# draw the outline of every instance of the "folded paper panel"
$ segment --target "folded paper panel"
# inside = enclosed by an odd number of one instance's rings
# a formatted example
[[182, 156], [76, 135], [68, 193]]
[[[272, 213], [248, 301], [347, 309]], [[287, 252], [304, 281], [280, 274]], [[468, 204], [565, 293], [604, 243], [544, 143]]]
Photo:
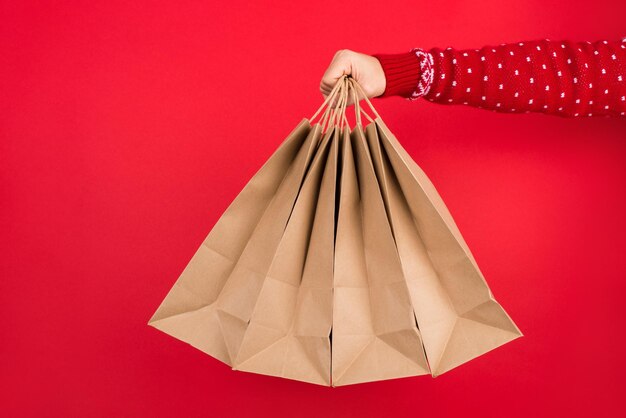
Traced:
[[416, 317], [422, 336], [432, 374], [436, 376], [520, 336], [521, 332], [493, 297], [473, 257], [448, 211], [431, 182], [384, 126], [377, 120], [375, 126], [369, 125], [367, 131], [368, 141], [380, 173], [378, 178], [386, 183], [387, 197], [387, 207], [391, 217], [398, 251], [401, 258]]
[[[306, 118], [287, 138], [231, 204], [211, 231], [151, 319], [149, 324], [162, 331], [190, 344], [228, 364], [232, 364], [232, 353], [228, 351], [227, 341], [236, 344], [240, 324], [236, 316], [216, 312], [217, 301], [240, 264], [245, 265], [256, 258], [257, 253], [267, 254], [267, 247], [249, 243], [256, 239], [257, 243], [265, 235], [280, 238], [284, 229], [280, 224], [281, 215], [285, 223], [291, 211], [301, 184], [321, 136], [320, 125], [311, 126]], [[245, 285], [250, 300], [254, 289]], [[245, 302], [243, 297], [239, 302], [240, 307]]]
[[331, 315], [335, 193], [337, 157], [336, 131], [326, 136], [318, 149], [302, 187], [269, 271], [264, 281], [240, 349], [233, 365], [235, 369], [271, 375], [325, 385], [330, 385], [330, 342], [329, 338]]
[[[239, 350], [242, 340], [263, 283], [271, 266], [275, 259], [275, 253], [281, 241], [303, 183], [315, 161], [319, 143], [316, 136], [312, 142], [305, 145], [296, 159], [296, 164], [292, 165], [285, 178], [256, 228], [215, 303], [218, 317], [221, 322], [224, 339], [231, 361], [235, 359]], [[321, 142], [327, 142], [329, 134], [326, 134]]]
[[349, 133], [342, 144], [337, 223], [334, 263], [332, 347], [332, 380], [333, 386], [367, 380], [366, 367], [356, 367], [355, 362], [365, 349], [376, 339], [371, 312], [362, 230], [359, 188], [351, 140]]
[[349, 133], [343, 140], [342, 145], [339, 184], [339, 195], [337, 217], [337, 228], [335, 244], [333, 290], [332, 359], [332, 381], [335, 386], [342, 375], [346, 372], [353, 360], [374, 335], [372, 324], [363, 247], [360, 217], [360, 199], [350, 137]]
[[[342, 180], [336, 249], [335, 294], [336, 324], [333, 329], [333, 386], [425, 374], [429, 373], [419, 333], [417, 329], [408, 291], [385, 211], [384, 204], [361, 127], [357, 126], [351, 134], [351, 148], [344, 147]], [[358, 228], [362, 238], [352, 242], [344, 240], [342, 222], [347, 218], [348, 228]], [[362, 266], [355, 268], [339, 268], [347, 261], [341, 258], [358, 254], [351, 263], [359, 262]], [[356, 278], [351, 275], [355, 271], [360, 271], [365, 277]], [[347, 278], [337, 277], [340, 271], [346, 272]], [[351, 249], [350, 254], [344, 248], [339, 252], [340, 244]], [[344, 281], [354, 286], [341, 286]]]
[[303, 119], [245, 186], [228, 207], [216, 223], [191, 260], [182, 274], [150, 320], [151, 324], [158, 320], [202, 306], [215, 300], [223, 284], [222, 277], [227, 276], [232, 268], [232, 260], [238, 259], [255, 227], [283, 180], [286, 173], [306, 139], [313, 136], [312, 128], [308, 120]]

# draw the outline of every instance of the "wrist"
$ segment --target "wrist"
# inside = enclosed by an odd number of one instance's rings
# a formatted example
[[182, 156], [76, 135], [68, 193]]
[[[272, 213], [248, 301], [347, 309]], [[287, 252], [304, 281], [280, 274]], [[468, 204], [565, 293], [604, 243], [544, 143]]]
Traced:
[[420, 97], [426, 94], [432, 82], [433, 74], [432, 75], [433, 63], [432, 56], [428, 53], [414, 47], [410, 52], [395, 54], [375, 54], [374, 57], [378, 59], [383, 69], [386, 81], [386, 85], [385, 90], [380, 97], [397, 96], [413, 99]]

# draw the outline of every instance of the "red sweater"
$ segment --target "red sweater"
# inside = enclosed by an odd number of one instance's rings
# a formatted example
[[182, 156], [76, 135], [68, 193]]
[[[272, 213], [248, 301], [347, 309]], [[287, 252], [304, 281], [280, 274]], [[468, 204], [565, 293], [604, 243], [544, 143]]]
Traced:
[[386, 90], [381, 97], [396, 95], [411, 99], [422, 97], [430, 101], [442, 104], [463, 104], [503, 112], [541, 112], [564, 116], [594, 116], [603, 115], [624, 116], [626, 111], [626, 40], [588, 42], [552, 41], [546, 40], [524, 42], [464, 50], [434, 48], [427, 51], [415, 48], [406, 53], [373, 55], [380, 61], [386, 76]]

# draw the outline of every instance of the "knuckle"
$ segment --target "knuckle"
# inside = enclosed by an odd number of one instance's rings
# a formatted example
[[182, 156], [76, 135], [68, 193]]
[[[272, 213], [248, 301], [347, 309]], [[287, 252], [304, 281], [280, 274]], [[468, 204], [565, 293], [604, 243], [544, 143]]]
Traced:
[[345, 57], [349, 56], [354, 52], [348, 49], [340, 49], [342, 50], [338, 50], [335, 55], [337, 57]]

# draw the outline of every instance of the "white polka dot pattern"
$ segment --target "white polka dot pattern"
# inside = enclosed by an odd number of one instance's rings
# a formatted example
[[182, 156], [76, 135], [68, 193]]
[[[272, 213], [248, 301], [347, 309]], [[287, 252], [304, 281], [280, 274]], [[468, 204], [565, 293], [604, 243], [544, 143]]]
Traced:
[[425, 98], [433, 102], [449, 104], [465, 104], [502, 112], [535, 112], [550, 113], [563, 116], [594, 116], [606, 115], [623, 116], [626, 111], [626, 103], [623, 99], [626, 95], [626, 54], [625, 41], [579, 42], [541, 40], [484, 47], [478, 50], [432, 49], [434, 77]]

